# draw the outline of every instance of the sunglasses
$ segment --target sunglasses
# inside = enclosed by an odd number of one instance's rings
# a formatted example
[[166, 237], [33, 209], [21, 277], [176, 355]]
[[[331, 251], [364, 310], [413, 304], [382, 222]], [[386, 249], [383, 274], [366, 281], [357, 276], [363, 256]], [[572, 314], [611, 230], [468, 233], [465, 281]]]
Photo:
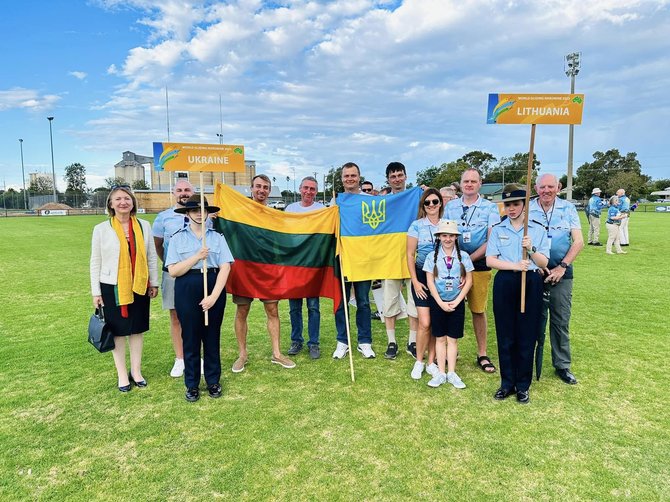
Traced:
[[129, 189], [132, 187], [128, 184], [116, 184], [111, 186], [111, 190], [122, 189]]
[[438, 199], [426, 199], [425, 201], [424, 199], [423, 205], [427, 207], [431, 205], [437, 206], [440, 205], [441, 201]]
[[372, 189], [370, 188], [362, 188], [361, 191], [364, 192], [368, 193], [372, 192]]

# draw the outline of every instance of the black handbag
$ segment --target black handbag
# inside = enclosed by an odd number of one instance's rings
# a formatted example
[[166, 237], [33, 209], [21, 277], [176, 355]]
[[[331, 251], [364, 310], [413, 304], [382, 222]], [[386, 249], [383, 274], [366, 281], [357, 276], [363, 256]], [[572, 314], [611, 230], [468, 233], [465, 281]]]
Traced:
[[106, 324], [102, 306], [100, 306], [90, 318], [88, 328], [88, 341], [101, 353], [107, 352], [115, 348], [114, 336], [111, 327]]

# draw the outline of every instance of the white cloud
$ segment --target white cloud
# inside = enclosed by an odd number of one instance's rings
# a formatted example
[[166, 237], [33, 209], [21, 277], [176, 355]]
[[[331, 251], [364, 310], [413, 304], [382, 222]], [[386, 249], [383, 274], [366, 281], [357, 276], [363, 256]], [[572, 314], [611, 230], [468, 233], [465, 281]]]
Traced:
[[61, 99], [60, 96], [49, 94], [40, 94], [38, 90], [19, 88], [15, 88], [7, 90], [0, 90], [0, 111], [16, 109], [42, 110], [51, 108]]
[[80, 80], [84, 80], [87, 76], [87, 74], [86, 72], [78, 71], [70, 71], [68, 74]]

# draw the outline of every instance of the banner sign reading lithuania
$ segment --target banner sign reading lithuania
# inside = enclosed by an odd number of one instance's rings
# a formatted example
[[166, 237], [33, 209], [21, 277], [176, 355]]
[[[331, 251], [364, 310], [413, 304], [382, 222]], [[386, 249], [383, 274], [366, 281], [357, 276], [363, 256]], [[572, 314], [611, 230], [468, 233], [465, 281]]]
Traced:
[[245, 172], [244, 154], [244, 147], [240, 145], [199, 144], [164, 142], [153, 142], [154, 170], [163, 171]]
[[584, 98], [584, 94], [489, 94], [487, 117], [487, 124], [559, 124], [576, 125], [581, 124]]

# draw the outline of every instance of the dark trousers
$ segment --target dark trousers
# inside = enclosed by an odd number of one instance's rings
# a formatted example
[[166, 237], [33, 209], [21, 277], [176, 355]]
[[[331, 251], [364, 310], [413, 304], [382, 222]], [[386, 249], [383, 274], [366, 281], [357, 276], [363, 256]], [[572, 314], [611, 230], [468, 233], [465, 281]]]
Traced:
[[515, 388], [520, 391], [527, 391], [531, 385], [533, 371], [534, 351], [541, 320], [543, 287], [542, 277], [536, 272], [527, 271], [526, 280], [525, 313], [520, 313], [521, 283], [521, 273], [510, 271], [498, 271], [495, 276], [493, 288], [493, 306], [496, 330], [501, 380], [501, 387], [505, 389]]
[[[175, 282], [175, 307], [182, 329], [182, 335], [184, 355], [184, 380], [186, 388], [197, 388], [201, 379], [200, 356], [200, 349], [203, 348], [204, 374], [207, 385], [219, 383], [221, 374], [220, 347], [220, 330], [223, 319], [226, 301], [226, 293], [225, 288], [214, 305], [208, 312], [208, 327], [204, 323], [204, 312], [199, 304], [203, 298], [203, 278], [201, 273], [190, 272], [177, 278]], [[208, 274], [208, 290], [210, 294], [213, 289], [217, 275], [216, 270], [211, 270]]]

